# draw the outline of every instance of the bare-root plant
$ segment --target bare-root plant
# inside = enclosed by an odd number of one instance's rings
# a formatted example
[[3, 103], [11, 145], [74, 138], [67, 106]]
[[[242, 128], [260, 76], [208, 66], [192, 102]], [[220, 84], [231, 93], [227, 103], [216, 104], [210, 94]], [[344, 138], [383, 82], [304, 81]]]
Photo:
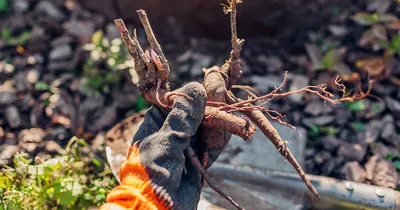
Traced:
[[[242, 2], [238, 0], [228, 0], [228, 5], [224, 5], [224, 12], [230, 14], [231, 32], [231, 50], [229, 58], [221, 67], [216, 66], [202, 70], [205, 74], [203, 84], [207, 93], [207, 105], [205, 111], [205, 116], [202, 123], [204, 130], [202, 140], [205, 152], [198, 158], [191, 147], [187, 148], [185, 152], [186, 156], [196, 168], [208, 184], [238, 209], [243, 209], [232, 199], [210, 182], [206, 170], [209, 166], [207, 149], [224, 146], [227, 142], [215, 142], [215, 139], [228, 139], [223, 137], [226, 133], [235, 134], [246, 140], [250, 139], [256, 128], [253, 122], [261, 131], [275, 146], [280, 154], [293, 166], [316, 199], [320, 199], [320, 195], [310, 181], [302, 168], [288, 147], [287, 142], [281, 137], [268, 118], [275, 120], [290, 127], [295, 128], [282, 120], [283, 115], [276, 111], [265, 108], [265, 105], [274, 99], [304, 92], [316, 95], [325, 101], [334, 104], [340, 103], [344, 101], [354, 101], [364, 98], [370, 94], [372, 82], [369, 82], [368, 90], [364, 93], [360, 84], [357, 92], [350, 96], [346, 91], [346, 87], [341, 82], [340, 78], [336, 78], [336, 85], [343, 94], [335, 99], [335, 95], [328, 91], [326, 85], [307, 86], [298, 90], [286, 92], [281, 92], [287, 80], [287, 71], [281, 84], [268, 94], [260, 96], [254, 88], [236, 84], [240, 79], [242, 75], [240, 55], [244, 40], [237, 37], [236, 20], [237, 4]], [[182, 96], [191, 99], [189, 96], [180, 94], [169, 89], [168, 80], [170, 69], [168, 62], [154, 34], [147, 16], [144, 10], [138, 10], [138, 15], [144, 27], [151, 49], [144, 51], [139, 44], [136, 33], [131, 37], [122, 19], [116, 19], [115, 24], [135, 63], [135, 68], [140, 80], [138, 87], [145, 99], [150, 102], [169, 110], [176, 96]], [[247, 92], [251, 97], [246, 100], [236, 98], [230, 89], [238, 88]], [[232, 113], [240, 112], [248, 117], [246, 118]], [[256, 101], [260, 104], [255, 105]]]

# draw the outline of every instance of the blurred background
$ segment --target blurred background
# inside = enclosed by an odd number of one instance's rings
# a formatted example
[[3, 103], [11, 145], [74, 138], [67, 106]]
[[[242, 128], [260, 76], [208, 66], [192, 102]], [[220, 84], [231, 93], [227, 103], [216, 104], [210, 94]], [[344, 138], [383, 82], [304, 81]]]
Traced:
[[[190, 81], [203, 81], [202, 68], [223, 64], [230, 52], [230, 33], [229, 16], [224, 14], [221, 6], [222, 0], [194, 1], [174, 0], [102, 0], [0, 0], [0, 168], [1, 208], [20, 209], [24, 206], [35, 209], [85, 209], [99, 205], [104, 201], [107, 192], [117, 183], [106, 161], [105, 146], [117, 138], [105, 133], [122, 120], [150, 106], [140, 95], [136, 87], [137, 80], [132, 61], [113, 23], [114, 18], [123, 18], [130, 30], [136, 29], [139, 41], [144, 47], [148, 46], [144, 32], [136, 13], [136, 9], [145, 9], [171, 67], [170, 83], [173, 90]], [[338, 94], [334, 82], [336, 75], [341, 76], [349, 90], [356, 88], [358, 83], [366, 91], [369, 78], [375, 81], [371, 97], [355, 102], [346, 102], [334, 106], [308, 94], [300, 94], [272, 101], [269, 107], [287, 116], [286, 121], [296, 127], [298, 132], [293, 137], [293, 145], [307, 173], [380, 186], [400, 190], [400, 154], [400, 67], [399, 63], [400, 43], [400, 1], [396, 0], [245, 0], [238, 8], [238, 36], [246, 40], [241, 56], [244, 75], [239, 84], [251, 85], [262, 94], [268, 93], [281, 83], [286, 69], [290, 75], [284, 90], [296, 90], [308, 85], [327, 83], [330, 90]], [[221, 156], [220, 161], [229, 162], [241, 153], [257, 146], [233, 144], [226, 149], [230, 154]], [[137, 119], [129, 118], [119, 128], [129, 130]], [[267, 154], [279, 155], [274, 149]], [[250, 165], [261, 166], [254, 160]], [[247, 97], [244, 93], [238, 92], [238, 96]], [[291, 129], [284, 126], [282, 133]]]

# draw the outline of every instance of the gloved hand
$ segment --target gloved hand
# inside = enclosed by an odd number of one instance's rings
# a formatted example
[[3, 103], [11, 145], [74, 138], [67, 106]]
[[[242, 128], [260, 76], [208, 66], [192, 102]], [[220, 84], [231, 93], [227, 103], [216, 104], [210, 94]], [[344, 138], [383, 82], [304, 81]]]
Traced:
[[[170, 113], [154, 105], [146, 114], [144, 121], [140, 127], [133, 140], [132, 144], [128, 150], [127, 160], [122, 166], [120, 174], [121, 184], [112, 190], [107, 197], [107, 203], [101, 207], [101, 210], [114, 209], [196, 209], [200, 197], [201, 187], [201, 177], [199, 173], [196, 169], [184, 155], [184, 150], [190, 145], [196, 153], [199, 148], [200, 131], [198, 129], [203, 119], [206, 102], [206, 92], [202, 85], [198, 83], [190, 83], [176, 91], [186, 94], [194, 100], [189, 100], [181, 96], [177, 96]], [[209, 162], [213, 162], [217, 158], [218, 154]]]

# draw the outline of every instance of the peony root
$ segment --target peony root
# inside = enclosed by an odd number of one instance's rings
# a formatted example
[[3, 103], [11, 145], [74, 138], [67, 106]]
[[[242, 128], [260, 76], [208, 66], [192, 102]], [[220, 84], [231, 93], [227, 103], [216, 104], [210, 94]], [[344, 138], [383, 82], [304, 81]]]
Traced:
[[[200, 154], [201, 163], [191, 147], [185, 149], [185, 155], [213, 189], [219, 193], [237, 208], [242, 209], [235, 201], [209, 182], [205, 169], [212, 163], [208, 163], [208, 149], [223, 148], [229, 140], [227, 133], [235, 134], [245, 139], [250, 139], [256, 128], [251, 122], [253, 122], [274, 145], [282, 156], [292, 165], [316, 198], [320, 200], [320, 196], [287, 146], [287, 142], [282, 139], [267, 117], [293, 128], [290, 124], [280, 120], [283, 116], [276, 111], [267, 109], [263, 106], [275, 98], [288, 96], [294, 94], [305, 92], [316, 95], [325, 101], [335, 104], [345, 101], [355, 101], [366, 97], [370, 94], [373, 82], [369, 82], [368, 90], [363, 92], [359, 83], [358, 92], [352, 96], [346, 93], [346, 87], [340, 83], [340, 77], [334, 81], [343, 95], [338, 99], [334, 99], [334, 95], [327, 91], [327, 85], [308, 86], [289, 92], [279, 93], [287, 80], [287, 71], [281, 85], [270, 93], [260, 97], [254, 88], [248, 86], [236, 85], [242, 74], [240, 56], [244, 40], [238, 38], [236, 26], [236, 7], [240, 0], [228, 0], [229, 5], [224, 5], [224, 12], [230, 13], [231, 29], [231, 50], [229, 59], [220, 67], [215, 66], [209, 69], [203, 69], [205, 75], [203, 84], [207, 93], [207, 105], [205, 111], [205, 116], [202, 123], [203, 135], [201, 142], [205, 148], [204, 154]], [[131, 38], [126, 27], [121, 19], [115, 20], [115, 24], [122, 38], [135, 62], [135, 68], [140, 80], [139, 90], [146, 100], [166, 109], [170, 109], [176, 96], [190, 97], [186, 95], [169, 90], [168, 83], [168, 76], [170, 72], [170, 67], [159, 44], [156, 39], [146, 14], [144, 10], [137, 10], [139, 17], [144, 27], [151, 48], [150, 52], [144, 52], [135, 36]], [[251, 97], [246, 100], [237, 99], [230, 90], [236, 87], [247, 92]], [[233, 112], [241, 112], [249, 119], [233, 114]], [[215, 142], [216, 139], [224, 142]], [[259, 102], [258, 106], [253, 104]]]

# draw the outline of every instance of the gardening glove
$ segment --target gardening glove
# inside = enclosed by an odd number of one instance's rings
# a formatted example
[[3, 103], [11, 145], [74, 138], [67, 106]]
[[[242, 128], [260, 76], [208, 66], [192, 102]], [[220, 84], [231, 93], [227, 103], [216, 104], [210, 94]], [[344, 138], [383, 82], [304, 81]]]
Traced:
[[190, 96], [193, 100], [180, 96], [176, 97], [171, 110], [169, 113], [154, 104], [146, 114], [144, 121], [137, 132], [127, 153], [127, 160], [122, 166], [120, 174], [121, 184], [113, 189], [107, 196], [107, 203], [100, 208], [102, 210], [119, 209], [141, 209], [145, 210], [156, 209], [196, 209], [200, 197], [201, 185], [201, 177], [196, 168], [191, 165], [190, 161], [185, 159], [184, 151], [190, 144], [197, 154], [197, 151], [199, 135], [196, 133], [203, 119], [206, 102], [206, 92], [202, 85], [198, 83], [190, 83], [176, 91]]

